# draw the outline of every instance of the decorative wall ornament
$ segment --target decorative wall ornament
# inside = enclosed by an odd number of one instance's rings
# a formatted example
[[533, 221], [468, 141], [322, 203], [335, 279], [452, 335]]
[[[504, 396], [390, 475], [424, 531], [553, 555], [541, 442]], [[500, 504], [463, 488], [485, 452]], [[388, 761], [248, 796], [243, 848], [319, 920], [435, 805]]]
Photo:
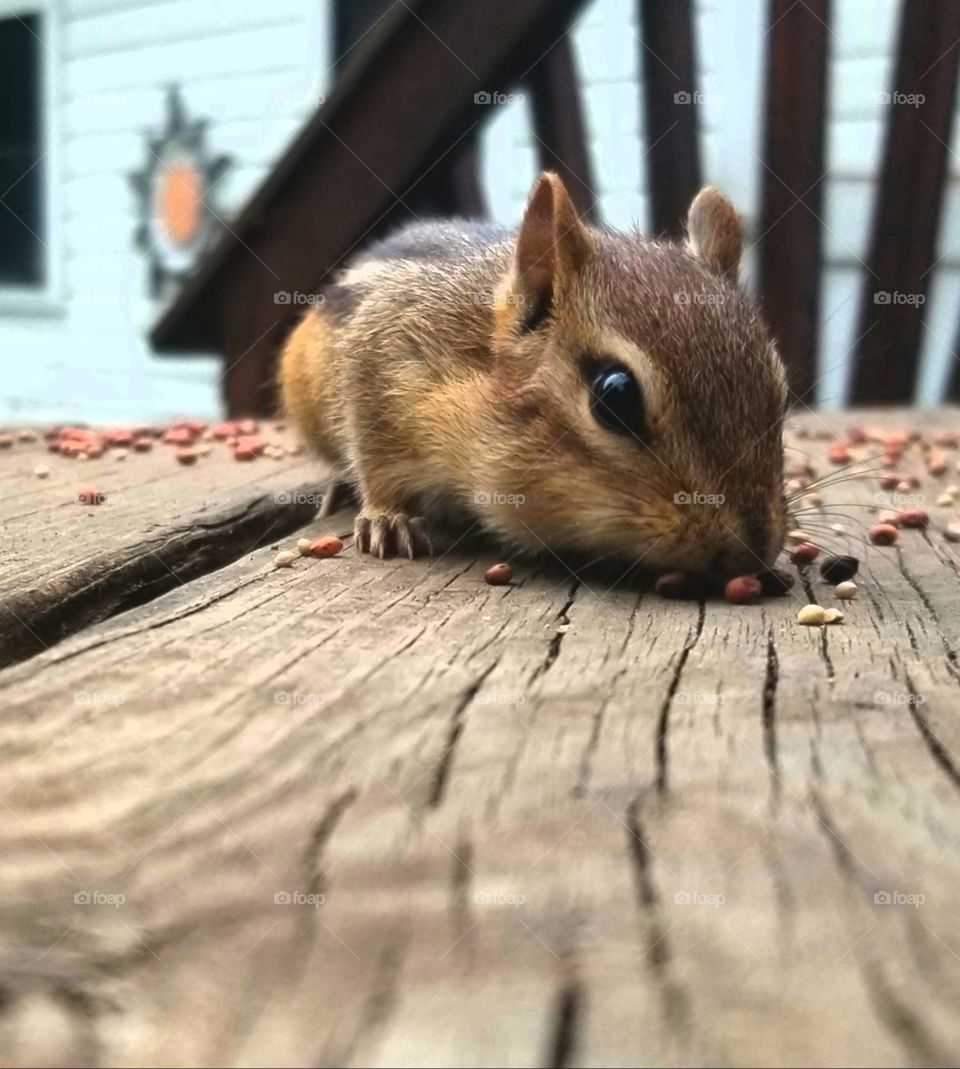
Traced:
[[188, 274], [221, 225], [211, 204], [216, 185], [232, 162], [228, 155], [212, 155], [207, 146], [207, 120], [187, 118], [179, 85], [168, 86], [166, 123], [162, 131], [148, 131], [145, 136], [146, 156], [143, 168], [129, 176], [137, 201], [138, 222], [133, 241], [147, 256], [149, 267], [149, 291], [154, 298], [164, 296], [170, 285]]

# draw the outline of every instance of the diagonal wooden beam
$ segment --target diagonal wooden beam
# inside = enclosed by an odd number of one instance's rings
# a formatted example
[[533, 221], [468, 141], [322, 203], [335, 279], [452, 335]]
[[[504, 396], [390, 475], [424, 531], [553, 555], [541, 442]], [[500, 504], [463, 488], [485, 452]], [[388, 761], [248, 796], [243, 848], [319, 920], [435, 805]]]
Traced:
[[947, 170], [948, 145], [956, 100], [960, 29], [960, 5], [952, 0], [913, 0], [902, 5], [896, 71], [889, 99], [885, 146], [857, 334], [858, 340], [851, 401], [858, 404], [906, 403], [913, 398], [918, 368], [922, 317], [933, 265]]
[[759, 254], [759, 287], [766, 315], [787, 368], [791, 391], [798, 397], [808, 399], [815, 384], [821, 273], [823, 200], [830, 0], [769, 0], [766, 42], [766, 91]]

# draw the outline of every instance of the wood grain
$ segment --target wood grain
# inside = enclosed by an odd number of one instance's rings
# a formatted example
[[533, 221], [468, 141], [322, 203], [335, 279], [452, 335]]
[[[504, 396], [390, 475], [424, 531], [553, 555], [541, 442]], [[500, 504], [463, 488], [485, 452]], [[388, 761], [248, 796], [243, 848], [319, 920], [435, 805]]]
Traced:
[[[743, 1065], [955, 1065], [960, 1059], [960, 940], [954, 900], [960, 869], [957, 552], [938, 532], [948, 512], [930, 505], [935, 524], [884, 550], [856, 541], [879, 504], [872, 480], [829, 487], [824, 520], [845, 509], [841, 542], [861, 556], [860, 594], [840, 627], [800, 628], [794, 617], [808, 590], [750, 607], [665, 601], [637, 587], [609, 589], [592, 574], [517, 562], [514, 586], [489, 588], [481, 577], [493, 554], [456, 545], [434, 561], [385, 563], [344, 555], [276, 571], [265, 547], [88, 628], [0, 675], [0, 882], [0, 1060], [6, 1065]], [[346, 512], [305, 528], [309, 534], [350, 531]], [[824, 441], [790, 438], [823, 471]], [[910, 418], [917, 426], [958, 425], [955, 412]], [[808, 592], [833, 605], [830, 590], [811, 574]], [[835, 420], [807, 414], [803, 425], [838, 430]]]

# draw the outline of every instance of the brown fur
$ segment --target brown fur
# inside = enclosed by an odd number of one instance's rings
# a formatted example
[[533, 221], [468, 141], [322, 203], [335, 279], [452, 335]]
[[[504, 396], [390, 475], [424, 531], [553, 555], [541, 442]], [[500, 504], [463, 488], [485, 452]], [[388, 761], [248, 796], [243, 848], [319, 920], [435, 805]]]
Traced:
[[[458, 222], [413, 227], [371, 249], [328, 292], [326, 305], [308, 315], [290, 338], [282, 359], [281, 384], [285, 404], [306, 438], [360, 487], [363, 524], [386, 516], [369, 546], [375, 553], [408, 548], [407, 516], [451, 511], [476, 519], [511, 545], [528, 550], [574, 550], [669, 568], [740, 574], [772, 562], [784, 538], [781, 424], [785, 390], [780, 362], [753, 304], [732, 280], [741, 251], [740, 227], [730, 203], [715, 190], [703, 191], [693, 204], [689, 248], [581, 225], [560, 178], [547, 173], [536, 184], [518, 234]], [[626, 363], [643, 389], [648, 428], [642, 444], [598, 424], [590, 410], [584, 356]], [[676, 503], [682, 492], [724, 496], [720, 506]]]

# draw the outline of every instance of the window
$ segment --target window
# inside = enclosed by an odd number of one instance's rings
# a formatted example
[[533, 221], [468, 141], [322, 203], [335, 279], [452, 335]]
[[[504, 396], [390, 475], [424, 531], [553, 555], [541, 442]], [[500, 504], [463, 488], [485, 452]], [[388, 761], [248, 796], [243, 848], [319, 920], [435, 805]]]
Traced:
[[57, 280], [53, 277], [58, 266], [50, 254], [54, 245], [52, 204], [54, 143], [53, 134], [53, 49], [54, 9], [49, 0], [23, 0], [19, 3], [0, 5], [0, 311], [56, 310]]

